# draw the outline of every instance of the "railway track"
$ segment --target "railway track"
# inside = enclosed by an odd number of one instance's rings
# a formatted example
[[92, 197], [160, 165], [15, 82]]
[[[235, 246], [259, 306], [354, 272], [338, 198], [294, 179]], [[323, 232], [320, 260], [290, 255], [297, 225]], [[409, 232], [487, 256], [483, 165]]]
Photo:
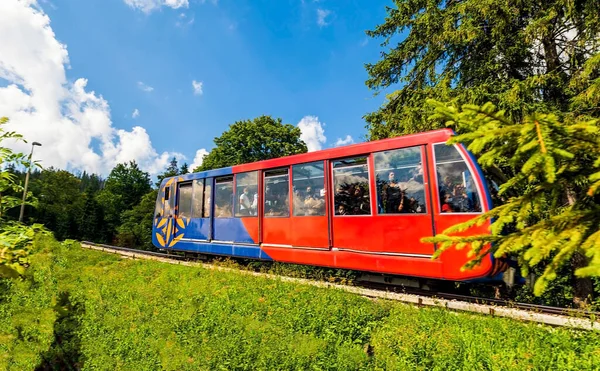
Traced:
[[509, 318], [555, 326], [600, 331], [600, 312], [595, 312], [582, 310], [512, 302], [507, 300], [483, 298], [409, 288], [403, 288], [400, 293], [397, 286], [392, 287], [382, 284], [364, 284], [360, 286], [351, 286], [307, 279], [290, 277], [224, 267], [197, 261], [190, 261], [186, 256], [144, 251], [83, 241], [81, 247], [117, 254], [125, 258], [153, 260], [173, 264], [192, 266], [200, 266], [206, 268], [264, 277], [320, 287], [335, 288], [361, 295], [366, 297], [398, 301], [419, 306], [441, 307], [452, 310]]

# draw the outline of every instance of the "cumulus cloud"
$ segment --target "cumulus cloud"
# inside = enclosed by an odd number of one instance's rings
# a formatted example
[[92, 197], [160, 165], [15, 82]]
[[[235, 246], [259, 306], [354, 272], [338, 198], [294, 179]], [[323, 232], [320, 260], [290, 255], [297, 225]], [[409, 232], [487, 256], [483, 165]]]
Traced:
[[326, 19], [330, 14], [331, 16], [331, 11], [326, 9], [322, 9], [321, 8], [317, 9], [317, 24], [321, 27], [323, 27], [329, 24]]
[[340, 138], [338, 138], [335, 144], [335, 146], [341, 146], [350, 144], [354, 143], [354, 142], [353, 138], [349, 135], [347, 135], [344, 139]]
[[195, 80], [193, 80], [192, 83], [192, 85], [194, 92], [195, 95], [202, 95], [203, 93], [203, 83]]
[[137, 84], [140, 89], [145, 92], [151, 92], [155, 89], [151, 86], [149, 86], [144, 83], [140, 81], [138, 81]]
[[139, 117], [140, 115], [140, 113], [138, 109], [137, 108], [135, 109], [134, 110], [132, 114], [132, 118], [134, 118], [134, 119]]
[[318, 117], [314, 116], [304, 116], [297, 125], [301, 131], [301, 139], [306, 143], [309, 152], [319, 150], [323, 147], [322, 146], [326, 141], [323, 127], [325, 124], [319, 121]]
[[[9, 35], [0, 44], [0, 77], [8, 82], [0, 89], [0, 115], [9, 117], [8, 129], [21, 133], [29, 141], [39, 141], [44, 145], [36, 150], [35, 157], [46, 167], [53, 166], [62, 168], [107, 174], [117, 163], [133, 160], [139, 163], [141, 168], [154, 174], [162, 170], [173, 156], [183, 158], [182, 154], [165, 152], [159, 155], [155, 150], [145, 129], [137, 125], [130, 132], [113, 127], [109, 105], [103, 97], [95, 92], [87, 90], [87, 80], [83, 78], [76, 79], [74, 83], [68, 83], [64, 69], [69, 63], [67, 47], [56, 40], [55, 34], [50, 26], [50, 20], [36, 1], [0, 0], [0, 35]], [[8, 144], [16, 151], [28, 152], [31, 145], [23, 143]]]
[[149, 13], [160, 8], [160, 7], [164, 6], [176, 9], [184, 7], [185, 8], [189, 7], [189, 0], [123, 0], [127, 5], [133, 8], [141, 11], [145, 13]]
[[198, 167], [202, 165], [205, 156], [209, 153], [206, 149], [202, 148], [197, 150], [192, 164], [189, 168], [190, 172], [191, 172]]

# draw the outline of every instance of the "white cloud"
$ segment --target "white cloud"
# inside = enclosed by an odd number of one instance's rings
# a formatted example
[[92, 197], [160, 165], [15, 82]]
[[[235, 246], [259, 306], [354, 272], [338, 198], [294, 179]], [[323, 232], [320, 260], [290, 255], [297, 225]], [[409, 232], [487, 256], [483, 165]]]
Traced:
[[[7, 129], [19, 132], [30, 142], [37, 141], [44, 145], [35, 151], [35, 159], [42, 160], [42, 165], [107, 174], [117, 163], [134, 160], [145, 170], [154, 173], [162, 170], [173, 156], [184, 158], [182, 154], [165, 152], [159, 155], [153, 147], [145, 128], [137, 126], [130, 131], [121, 130], [113, 127], [109, 105], [103, 97], [95, 92], [87, 90], [87, 80], [81, 77], [71, 84], [67, 81], [65, 70], [69, 60], [66, 46], [57, 41], [50, 25], [50, 19], [41, 9], [35, 0], [0, 0], [0, 35], [11, 35], [0, 42], [0, 78], [7, 80], [8, 85], [0, 88], [0, 114], [10, 119]], [[30, 149], [30, 144], [20, 143], [8, 144], [15, 150], [27, 153]]]
[[335, 146], [341, 146], [350, 144], [354, 143], [354, 142], [353, 138], [349, 135], [347, 135], [344, 139], [340, 138], [338, 138], [335, 144]]
[[202, 148], [197, 150], [193, 161], [192, 165], [189, 166], [189, 171], [191, 172], [196, 168], [203, 164], [204, 157], [209, 153], [206, 149]]
[[322, 146], [326, 141], [323, 127], [326, 124], [319, 122], [318, 117], [314, 116], [304, 116], [297, 125], [301, 131], [301, 139], [306, 143], [309, 152], [319, 150], [323, 147]]
[[149, 86], [144, 83], [140, 81], [138, 81], [137, 84], [140, 89], [145, 92], [151, 92], [155, 89], [151, 86]]
[[331, 11], [329, 10], [319, 8], [318, 10], [317, 8], [317, 24], [321, 27], [323, 27], [329, 24], [326, 19], [330, 14], [331, 16]]
[[139, 117], [140, 115], [140, 113], [138, 109], [137, 108], [135, 109], [134, 110], [132, 114], [132, 118], [134, 118], [134, 119]]
[[193, 79], [192, 84], [195, 96], [196, 95], [202, 95], [203, 93], [203, 82], [199, 82]]
[[180, 13], [179, 18], [178, 16], [179, 20], [174, 24], [178, 27], [191, 26], [195, 21], [195, 16], [193, 15], [190, 17], [189, 17], [184, 13]]
[[163, 6], [166, 6], [174, 9], [183, 8], [181, 7], [188, 8], [189, 6], [189, 0], [123, 0], [127, 5], [135, 9], [141, 10], [142, 12], [149, 13]]

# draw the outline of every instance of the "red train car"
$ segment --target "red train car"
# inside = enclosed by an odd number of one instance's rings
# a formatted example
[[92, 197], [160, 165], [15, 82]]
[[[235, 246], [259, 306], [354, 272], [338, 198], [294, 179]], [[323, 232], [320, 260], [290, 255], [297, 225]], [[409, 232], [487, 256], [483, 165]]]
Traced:
[[[448, 146], [444, 143], [454, 134], [449, 128], [428, 132], [340, 147], [164, 179], [157, 200], [152, 241], [158, 248], [243, 257], [407, 276], [449, 280], [468, 280], [489, 277], [501, 270], [502, 265], [490, 255], [476, 268], [464, 272], [460, 269], [467, 260], [467, 250], [448, 249], [437, 259], [431, 259], [437, 246], [420, 242], [421, 237], [432, 236], [455, 224], [462, 222], [491, 209], [491, 199], [483, 175], [473, 156], [461, 145]], [[469, 229], [466, 233], [489, 233], [487, 224]]]

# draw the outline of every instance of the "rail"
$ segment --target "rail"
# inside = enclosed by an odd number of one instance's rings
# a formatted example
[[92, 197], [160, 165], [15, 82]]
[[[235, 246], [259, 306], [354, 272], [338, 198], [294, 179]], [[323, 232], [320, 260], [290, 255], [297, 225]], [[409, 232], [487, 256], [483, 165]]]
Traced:
[[132, 249], [83, 241], [80, 245], [85, 248], [118, 254], [124, 258], [154, 260], [172, 264], [195, 266], [224, 271], [234, 271], [239, 273], [265, 277], [290, 282], [328, 288], [334, 288], [368, 297], [398, 301], [419, 306], [443, 307], [447, 309], [509, 318], [555, 326], [600, 331], [600, 312], [589, 311], [522, 303], [517, 303], [499, 299], [481, 298], [454, 294], [411, 289], [403, 292], [393, 292], [386, 285], [378, 284], [371, 284], [367, 287], [352, 286], [300, 278], [296, 278], [257, 272], [234, 269], [195, 261], [189, 261], [183, 256]]

